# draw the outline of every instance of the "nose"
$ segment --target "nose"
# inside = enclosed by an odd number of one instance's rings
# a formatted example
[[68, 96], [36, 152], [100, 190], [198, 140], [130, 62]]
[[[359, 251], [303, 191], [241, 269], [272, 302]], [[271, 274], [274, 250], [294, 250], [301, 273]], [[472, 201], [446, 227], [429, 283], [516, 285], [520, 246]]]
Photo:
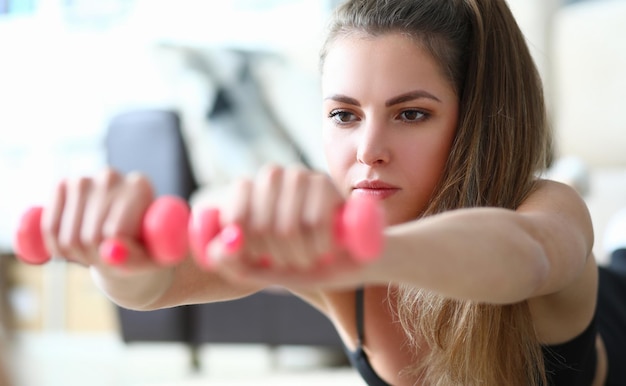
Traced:
[[384, 128], [382, 125], [371, 122], [363, 126], [360, 130], [356, 154], [358, 162], [367, 165], [382, 165], [388, 163], [390, 160], [391, 154], [388, 141], [384, 134]]

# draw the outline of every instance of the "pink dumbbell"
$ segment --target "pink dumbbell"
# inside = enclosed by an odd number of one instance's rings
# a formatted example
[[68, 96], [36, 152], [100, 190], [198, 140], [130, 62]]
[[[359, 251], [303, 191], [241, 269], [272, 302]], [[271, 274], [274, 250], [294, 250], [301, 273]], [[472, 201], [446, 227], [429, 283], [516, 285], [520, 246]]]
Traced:
[[[152, 203], [143, 218], [141, 239], [145, 244], [150, 254], [159, 263], [165, 265], [176, 264], [186, 257], [188, 249], [188, 227], [190, 212], [186, 202], [178, 197], [170, 196], [163, 196]], [[45, 246], [41, 232], [41, 225], [42, 207], [32, 207], [24, 213], [20, 221], [15, 238], [15, 251], [21, 261], [30, 264], [43, 264], [50, 260], [50, 255]], [[118, 240], [113, 239], [103, 242], [108, 252], [104, 258], [113, 264], [118, 264], [123, 262], [125, 248]]]
[[[142, 222], [142, 238], [150, 254], [161, 264], [166, 265], [176, 264], [185, 258], [189, 245], [199, 262], [206, 262], [205, 247], [218, 234], [225, 239], [232, 249], [236, 249], [243, 241], [241, 231], [235, 225], [222, 230], [219, 223], [219, 212], [215, 209], [204, 210], [191, 218], [186, 202], [179, 198], [171, 196], [165, 196], [156, 200], [148, 209]], [[363, 198], [352, 198], [336, 215], [335, 236], [338, 243], [352, 252], [357, 260], [365, 262], [376, 258], [382, 249], [383, 241], [382, 233], [383, 217], [378, 205], [373, 199]], [[21, 261], [30, 264], [43, 264], [50, 260], [50, 256], [44, 244], [40, 228], [43, 207], [32, 207], [22, 216], [15, 239], [15, 250]], [[126, 248], [115, 239], [104, 241], [108, 251], [106, 258], [109, 262], [118, 264], [124, 261], [118, 254]]]
[[[383, 214], [377, 200], [367, 197], [356, 197], [347, 201], [345, 205], [337, 212], [335, 219], [335, 239], [338, 244], [350, 251], [356, 260], [360, 262], [368, 262], [377, 258], [382, 251], [384, 238], [382, 232], [384, 224]], [[210, 261], [206, 253], [206, 245], [215, 237], [219, 235], [230, 250], [235, 251], [244, 243], [243, 234], [238, 226], [232, 225], [221, 229], [218, 209], [205, 209], [193, 214], [191, 218], [189, 230], [190, 246], [196, 260], [203, 266], [210, 266]]]

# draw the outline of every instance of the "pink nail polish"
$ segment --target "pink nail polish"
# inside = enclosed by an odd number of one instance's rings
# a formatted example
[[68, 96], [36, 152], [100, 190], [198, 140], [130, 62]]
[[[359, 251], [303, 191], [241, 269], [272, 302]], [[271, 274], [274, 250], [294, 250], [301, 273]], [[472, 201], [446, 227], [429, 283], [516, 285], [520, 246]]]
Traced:
[[334, 261], [335, 259], [333, 254], [329, 252], [327, 253], [325, 253], [320, 256], [318, 261], [321, 266], [327, 266], [331, 265]]
[[243, 233], [238, 225], [232, 224], [224, 227], [220, 234], [220, 239], [224, 244], [226, 248], [226, 252], [230, 254], [237, 252], [241, 247], [243, 243]]
[[273, 258], [269, 255], [265, 254], [265, 255], [260, 256], [257, 263], [259, 267], [267, 269], [271, 268], [273, 264], [272, 259]]
[[123, 264], [127, 260], [128, 254], [128, 250], [124, 244], [120, 240], [111, 239], [110, 240], [106, 240], [101, 244], [99, 252], [104, 261], [111, 265], [117, 266]]

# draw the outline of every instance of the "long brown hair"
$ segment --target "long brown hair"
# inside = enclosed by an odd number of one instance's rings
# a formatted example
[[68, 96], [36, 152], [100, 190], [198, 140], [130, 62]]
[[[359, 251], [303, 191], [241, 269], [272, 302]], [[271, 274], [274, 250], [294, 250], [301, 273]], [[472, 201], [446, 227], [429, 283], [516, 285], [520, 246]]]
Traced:
[[[423, 214], [427, 216], [458, 208], [491, 206], [516, 209], [535, 186], [536, 173], [549, 165], [552, 153], [552, 136], [547, 122], [541, 81], [523, 36], [505, 0], [349, 0], [336, 10], [329, 27], [329, 33], [320, 55], [320, 68], [333, 41], [341, 36], [356, 32], [374, 36], [392, 33], [408, 35], [435, 58], [457, 93], [461, 105], [457, 131], [443, 176]], [[527, 303], [496, 305], [447, 298], [425, 290], [405, 286], [398, 288], [398, 317], [410, 341], [418, 352], [420, 344], [427, 344], [427, 355], [407, 371], [428, 385], [538, 385], [547, 383], [542, 354]]]

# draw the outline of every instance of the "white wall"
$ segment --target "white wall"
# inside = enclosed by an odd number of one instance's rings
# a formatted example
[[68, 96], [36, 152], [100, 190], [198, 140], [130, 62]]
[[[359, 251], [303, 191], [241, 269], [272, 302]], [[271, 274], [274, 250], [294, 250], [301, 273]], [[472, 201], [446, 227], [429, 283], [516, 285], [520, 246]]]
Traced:
[[64, 9], [60, 0], [40, 0], [37, 12], [32, 15], [14, 17], [0, 16], [0, 250], [9, 249], [19, 216], [30, 205], [45, 202], [55, 183], [63, 177], [95, 173], [104, 166], [103, 137], [107, 121], [115, 112], [134, 107], [172, 107], [175, 92], [154, 59], [154, 46], [162, 41], [202, 46], [221, 46], [281, 51], [309, 66], [315, 66], [319, 36], [328, 5], [327, 1], [314, 0], [232, 1], [178, 0], [135, 0], [130, 8], [121, 7], [122, 1], [82, 1], [83, 9]]

